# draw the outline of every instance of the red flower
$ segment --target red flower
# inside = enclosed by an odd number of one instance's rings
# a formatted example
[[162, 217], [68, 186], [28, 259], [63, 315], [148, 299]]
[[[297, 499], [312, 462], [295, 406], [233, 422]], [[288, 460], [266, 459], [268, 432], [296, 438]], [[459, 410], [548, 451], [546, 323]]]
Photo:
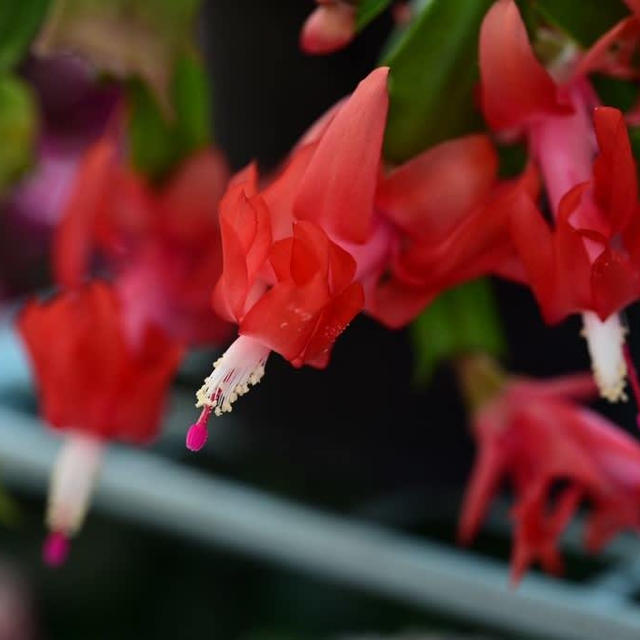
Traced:
[[119, 164], [116, 139], [107, 135], [89, 150], [77, 175], [74, 188], [55, 238], [54, 264], [58, 281], [66, 287], [77, 287], [89, 274], [93, 255], [97, 253], [104, 258], [117, 278], [117, 285], [123, 301], [126, 327], [133, 340], [142, 335], [148, 323], [161, 327], [175, 337], [189, 344], [217, 342], [228, 336], [229, 326], [219, 321], [210, 309], [210, 285], [219, 277], [221, 270], [221, 250], [216, 208], [228, 178], [226, 163], [219, 153], [205, 150], [189, 158], [160, 191], [154, 191], [137, 175]]
[[440, 145], [384, 176], [381, 167], [381, 152], [388, 105], [386, 67], [372, 71], [349, 98], [337, 104], [307, 132], [276, 179], [259, 192], [253, 165], [234, 178], [220, 208], [224, 268], [213, 298], [219, 314], [238, 323], [242, 342], [224, 355], [198, 394], [198, 404], [204, 406], [203, 414], [190, 431], [189, 448], [200, 448], [206, 439], [205, 425], [210, 413], [230, 410], [233, 401], [261, 377], [270, 350], [277, 351], [295, 365], [327, 366], [333, 342], [363, 305], [375, 317], [394, 327], [408, 323], [441, 289], [494, 270], [514, 275], [512, 247], [504, 224], [484, 225], [486, 201], [507, 213], [518, 204], [520, 190], [496, 182], [497, 159], [486, 136], [472, 136]]
[[374, 199], [380, 167], [382, 142], [388, 103], [386, 87], [388, 68], [372, 71], [351, 96], [312, 129], [295, 152], [279, 177], [258, 194], [256, 172], [252, 166], [233, 179], [219, 210], [223, 250], [223, 273], [215, 289], [214, 302], [221, 315], [238, 323], [241, 336], [219, 361], [198, 395], [198, 404], [204, 407], [201, 417], [189, 431], [188, 448], [199, 449], [206, 441], [206, 423], [211, 412], [229, 411], [235, 399], [261, 378], [269, 351], [276, 350], [296, 366], [307, 365], [326, 367], [334, 341], [364, 304], [361, 281], [387, 259], [391, 237], [385, 225], [374, 217]]
[[[513, 581], [517, 582], [533, 562], [539, 561], [546, 571], [556, 573], [562, 571], [563, 563], [557, 548], [561, 536], [581, 502], [588, 499], [591, 509], [586, 522], [585, 545], [591, 551], [598, 551], [618, 532], [628, 528], [640, 533], [640, 444], [599, 415], [576, 404], [574, 400], [594, 396], [595, 388], [588, 375], [575, 375], [546, 382], [512, 379], [490, 400], [476, 411], [473, 422], [474, 435], [479, 448], [462, 509], [459, 533], [462, 542], [469, 543], [476, 534], [492, 498], [505, 480], [509, 480], [514, 492], [513, 520], [515, 529], [511, 569]], [[560, 492], [552, 495], [561, 482]]]
[[80, 526], [86, 510], [91, 489], [101, 456], [102, 442], [111, 439], [144, 444], [156, 435], [168, 386], [179, 363], [182, 350], [157, 329], [149, 327], [139, 345], [132, 347], [124, 332], [121, 306], [114, 291], [105, 284], [96, 283], [62, 294], [47, 303], [32, 302], [26, 306], [18, 320], [18, 326], [30, 355], [38, 385], [42, 413], [49, 425], [68, 434], [53, 476], [49, 504], [48, 523], [54, 534], [47, 547], [55, 564], [65, 546], [62, 539], [74, 533]]
[[[585, 331], [597, 381], [603, 395], [613, 401], [623, 397], [626, 368], [621, 348], [624, 334], [616, 312], [640, 296], [640, 276], [636, 169], [622, 115], [616, 109], [598, 108], [591, 117], [597, 99], [583, 74], [588, 68], [578, 66], [578, 72], [559, 85], [536, 59], [528, 41], [526, 31], [513, 0], [498, 0], [485, 17], [480, 34], [480, 60], [483, 110], [490, 125], [501, 131], [521, 131], [526, 135], [532, 158], [540, 168], [554, 219], [552, 229], [533, 204], [515, 209], [511, 217], [511, 233], [529, 282], [548, 322], [556, 322], [573, 312], [583, 312]], [[592, 66], [596, 58], [587, 54], [587, 66]]]

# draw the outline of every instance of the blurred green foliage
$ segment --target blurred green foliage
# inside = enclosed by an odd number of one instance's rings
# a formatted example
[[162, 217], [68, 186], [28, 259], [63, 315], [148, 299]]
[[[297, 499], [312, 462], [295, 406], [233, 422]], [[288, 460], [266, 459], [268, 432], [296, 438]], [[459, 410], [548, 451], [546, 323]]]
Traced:
[[630, 13], [621, 0], [573, 0], [520, 0], [520, 4], [527, 3], [547, 22], [563, 31], [583, 47], [589, 47], [604, 33]]
[[356, 21], [356, 27], [357, 31], [361, 31], [365, 27], [372, 21], [390, 5], [392, 0], [361, 0], [357, 6]]
[[423, 312], [412, 326], [412, 334], [416, 364], [416, 376], [418, 381], [425, 383], [429, 381], [435, 369], [443, 360], [474, 352], [482, 352], [497, 356], [505, 355], [506, 346], [499, 317], [490, 283], [487, 279], [479, 279], [443, 293]]
[[12, 74], [0, 74], [0, 139], [2, 143], [0, 147], [0, 192], [13, 181], [28, 167], [32, 160], [37, 131], [37, 115], [35, 101], [31, 91], [27, 84]]
[[160, 179], [165, 175], [181, 160], [195, 150], [210, 144], [212, 136], [211, 131], [211, 99], [209, 81], [202, 61], [194, 54], [189, 53], [182, 56], [177, 61], [170, 92], [171, 113], [166, 113], [150, 91], [149, 87], [140, 80], [131, 81], [129, 89], [129, 100], [131, 112], [129, 134], [131, 158], [134, 167], [154, 179]]
[[49, 5], [49, 0], [22, 0], [18, 2], [0, 2], [0, 141], [0, 193], [22, 173], [31, 164], [37, 131], [37, 111], [34, 98], [28, 86], [12, 73], [12, 69], [26, 56], [32, 41], [45, 18]]
[[441, 141], [482, 127], [482, 122], [475, 106], [474, 90], [478, 77], [477, 52], [478, 32], [483, 17], [493, 0], [432, 0], [425, 3], [412, 23], [397, 39], [391, 49], [383, 58], [382, 63], [391, 66], [390, 86], [391, 103], [385, 142], [385, 154], [391, 161], [400, 162]]
[[45, 16], [49, 5], [49, 0], [4, 0], [0, 5], [0, 71], [5, 72], [20, 62], [25, 55]]

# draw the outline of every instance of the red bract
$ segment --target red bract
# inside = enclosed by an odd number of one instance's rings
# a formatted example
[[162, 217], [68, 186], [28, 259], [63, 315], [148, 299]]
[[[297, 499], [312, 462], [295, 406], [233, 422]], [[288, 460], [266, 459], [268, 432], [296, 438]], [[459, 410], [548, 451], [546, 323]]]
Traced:
[[473, 422], [474, 435], [479, 448], [462, 509], [459, 533], [462, 542], [469, 543], [476, 534], [493, 496], [507, 479], [515, 492], [512, 514], [515, 529], [511, 568], [513, 582], [517, 583], [532, 563], [539, 561], [545, 570], [555, 573], [562, 572], [563, 564], [558, 549], [559, 539], [582, 501], [587, 500], [591, 508], [586, 521], [585, 544], [590, 551], [598, 551], [617, 533], [627, 528], [640, 533], [640, 445], [616, 426], [597, 414], [576, 404], [575, 400], [594, 396], [595, 388], [588, 375], [576, 375], [545, 382], [511, 379], [498, 394], [477, 410]]
[[512, 216], [511, 233], [529, 281], [547, 321], [556, 322], [573, 312], [582, 312], [596, 379], [603, 395], [613, 401], [623, 397], [626, 368], [621, 348], [624, 333], [616, 312], [640, 296], [640, 264], [638, 260], [638, 211], [636, 169], [622, 115], [615, 109], [598, 107], [595, 94], [582, 74], [591, 68], [600, 54], [587, 54], [583, 68], [559, 85], [535, 58], [514, 0], [498, 0], [485, 17], [480, 34], [480, 63], [482, 82], [482, 104], [486, 119], [494, 128], [504, 132], [526, 134], [532, 159], [539, 166], [554, 219], [552, 228], [533, 204], [515, 209]]
[[124, 329], [121, 306], [114, 291], [104, 283], [95, 283], [60, 295], [46, 303], [32, 302], [25, 307], [17, 323], [31, 359], [38, 387], [42, 414], [49, 425], [66, 432], [67, 438], [55, 469], [50, 493], [48, 523], [55, 535], [45, 548], [48, 561], [56, 565], [66, 548], [63, 540], [79, 528], [85, 514], [94, 478], [99, 466], [103, 440], [146, 443], [156, 435], [168, 387], [181, 358], [181, 349], [158, 329], [149, 327], [136, 346], [131, 345]]
[[210, 307], [210, 285], [219, 277], [221, 270], [221, 250], [216, 208], [227, 181], [228, 173], [224, 159], [216, 151], [204, 151], [189, 158], [159, 191], [152, 190], [142, 178], [120, 164], [115, 139], [108, 135], [89, 150], [76, 178], [75, 186], [56, 236], [54, 261], [58, 282], [67, 287], [78, 286], [90, 273], [91, 263], [97, 254], [107, 261], [109, 268], [116, 277], [125, 309], [124, 316], [129, 334], [134, 339], [143, 333], [149, 322], [161, 327], [175, 337], [189, 344], [218, 342], [227, 336], [230, 328], [213, 314]]

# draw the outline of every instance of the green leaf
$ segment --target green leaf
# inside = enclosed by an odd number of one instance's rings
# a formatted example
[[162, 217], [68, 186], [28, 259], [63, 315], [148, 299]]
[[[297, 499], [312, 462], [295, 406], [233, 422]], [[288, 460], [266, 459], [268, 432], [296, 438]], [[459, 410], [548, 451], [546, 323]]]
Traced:
[[411, 332], [416, 360], [416, 377], [420, 382], [427, 383], [438, 365], [444, 360], [466, 354], [478, 352], [486, 353], [496, 356], [503, 355], [506, 350], [506, 344], [489, 281], [485, 279], [479, 279], [441, 294], [418, 318], [412, 325]]
[[630, 14], [621, 0], [578, 0], [528, 0], [533, 7], [545, 20], [563, 31], [583, 47], [589, 47], [603, 34], [619, 21]]
[[134, 167], [155, 180], [160, 179], [173, 169], [182, 159], [194, 151], [211, 143], [211, 116], [210, 89], [207, 75], [201, 61], [194, 54], [185, 54], [177, 62], [170, 92], [172, 116], [168, 116], [156, 99], [149, 87], [140, 80], [133, 80], [129, 86], [129, 99], [131, 110], [129, 133], [131, 158]]
[[212, 109], [210, 84], [206, 70], [201, 60], [194, 55], [184, 55], [177, 62], [173, 88], [173, 98], [176, 117], [177, 132], [182, 153], [186, 153], [210, 143], [212, 138]]
[[6, 71], [19, 63], [26, 54], [30, 45], [43, 21], [49, 6], [49, 0], [4, 0], [0, 5], [0, 71]]
[[361, 0], [357, 6], [356, 19], [356, 30], [360, 31], [364, 28], [371, 22], [391, 4], [392, 0]]
[[37, 114], [34, 98], [27, 84], [13, 75], [0, 75], [0, 153], [0, 192], [18, 177], [32, 162], [34, 145], [37, 133]]
[[493, 0], [429, 0], [414, 20], [383, 58], [382, 63], [391, 67], [389, 91], [391, 102], [385, 142], [385, 153], [390, 160], [400, 162], [443, 140], [460, 135], [481, 127], [481, 118], [474, 105], [473, 93], [478, 77], [477, 52], [480, 23]]

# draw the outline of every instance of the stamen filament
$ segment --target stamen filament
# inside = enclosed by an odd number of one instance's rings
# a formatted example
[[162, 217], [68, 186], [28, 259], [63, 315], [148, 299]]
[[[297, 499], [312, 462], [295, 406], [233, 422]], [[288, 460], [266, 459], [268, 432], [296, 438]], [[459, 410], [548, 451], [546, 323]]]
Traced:
[[622, 324], [619, 314], [612, 314], [603, 323], [595, 313], [589, 311], [582, 314], [584, 327], [583, 334], [586, 340], [591, 360], [595, 381], [599, 388], [601, 396], [612, 402], [626, 400], [625, 387], [627, 368], [623, 351], [626, 331]]
[[196, 407], [203, 407], [200, 417], [188, 430], [186, 442], [187, 449], [198, 451], [205, 445], [208, 436], [207, 423], [212, 413], [219, 416], [226, 412], [232, 411], [233, 403], [241, 396], [245, 394], [262, 379], [270, 350], [257, 340], [241, 335], [214, 364], [213, 370], [196, 394]]
[[51, 533], [45, 541], [43, 548], [43, 559], [48, 565], [55, 566], [63, 563], [69, 551], [69, 540], [81, 527], [86, 515], [101, 463], [104, 447], [103, 442], [96, 437], [80, 433], [72, 433], [65, 441], [57, 457], [52, 476], [49, 491], [46, 523]]

